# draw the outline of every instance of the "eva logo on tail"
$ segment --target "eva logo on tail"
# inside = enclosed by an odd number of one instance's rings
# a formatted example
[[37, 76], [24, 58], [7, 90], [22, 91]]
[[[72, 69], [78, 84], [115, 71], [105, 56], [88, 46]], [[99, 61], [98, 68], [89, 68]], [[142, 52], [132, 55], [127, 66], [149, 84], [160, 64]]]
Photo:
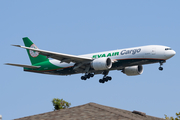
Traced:
[[[31, 50], [29, 50], [30, 55], [33, 57], [37, 57], [39, 54], [39, 52]], [[29, 47], [32, 48], [38, 49], [36, 45], [34, 44], [33, 44]]]

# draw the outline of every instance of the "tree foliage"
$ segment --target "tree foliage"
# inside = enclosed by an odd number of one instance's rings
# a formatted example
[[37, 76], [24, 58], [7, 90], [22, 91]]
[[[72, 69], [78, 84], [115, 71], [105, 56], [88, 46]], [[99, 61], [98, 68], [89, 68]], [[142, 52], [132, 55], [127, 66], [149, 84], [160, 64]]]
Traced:
[[166, 116], [168, 115], [165, 115], [165, 118], [168, 120], [180, 120], [180, 112], [178, 113], [176, 113], [176, 118], [170, 117], [170, 118]]
[[65, 109], [70, 107], [71, 103], [68, 102], [62, 99], [54, 98], [52, 101], [54, 108], [54, 110]]

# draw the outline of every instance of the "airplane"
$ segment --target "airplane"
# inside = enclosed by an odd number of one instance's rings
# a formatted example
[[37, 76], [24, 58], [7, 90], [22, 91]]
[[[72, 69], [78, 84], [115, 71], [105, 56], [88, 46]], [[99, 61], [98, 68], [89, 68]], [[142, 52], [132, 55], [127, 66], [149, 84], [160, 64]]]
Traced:
[[143, 66], [141, 65], [156, 63], [160, 63], [159, 71], [160, 70], [164, 70], [162, 66], [165, 62], [176, 54], [176, 52], [169, 47], [160, 45], [152, 45], [144, 46], [129, 48], [115, 50], [95, 53], [76, 56], [78, 55], [72, 55], [54, 52], [38, 49], [38, 47], [27, 37], [23, 37], [25, 38], [22, 38], [25, 45], [26, 46], [16, 45], [11, 45], [18, 47], [26, 49], [30, 59], [32, 65], [27, 65], [7, 63], [5, 64], [14, 66], [23, 67], [25, 71], [45, 74], [58, 75], [70, 75], [75, 74], [82, 73], [85, 75], [81, 76], [82, 81], [90, 78], [97, 74], [102, 74], [103, 78], [99, 80], [100, 83], [104, 83], [110, 81], [113, 77], [107, 76], [110, 70], [119, 70], [128, 76], [142, 75], [143, 71]]

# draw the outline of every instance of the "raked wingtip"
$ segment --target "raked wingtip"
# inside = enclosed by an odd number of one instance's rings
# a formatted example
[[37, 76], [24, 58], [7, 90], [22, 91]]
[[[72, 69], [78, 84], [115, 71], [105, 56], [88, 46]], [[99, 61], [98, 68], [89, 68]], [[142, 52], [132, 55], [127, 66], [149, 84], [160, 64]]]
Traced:
[[20, 47], [21, 47], [21, 45], [17, 45], [11, 44], [11, 46]]

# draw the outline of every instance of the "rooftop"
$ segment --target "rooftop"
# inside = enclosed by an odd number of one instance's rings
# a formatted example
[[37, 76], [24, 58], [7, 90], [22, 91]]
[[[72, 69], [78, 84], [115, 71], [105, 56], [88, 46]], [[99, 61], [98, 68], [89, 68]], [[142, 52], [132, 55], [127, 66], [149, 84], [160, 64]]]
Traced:
[[17, 119], [14, 120], [93, 120], [91, 119], [98, 120], [164, 120], [164, 119], [151, 116], [145, 114], [145, 113], [137, 111], [133, 111], [133, 112], [125, 110], [115, 108], [102, 105], [94, 103], [90, 103], [86, 104], [78, 106], [65, 109], [58, 110], [41, 114], [25, 117]]

